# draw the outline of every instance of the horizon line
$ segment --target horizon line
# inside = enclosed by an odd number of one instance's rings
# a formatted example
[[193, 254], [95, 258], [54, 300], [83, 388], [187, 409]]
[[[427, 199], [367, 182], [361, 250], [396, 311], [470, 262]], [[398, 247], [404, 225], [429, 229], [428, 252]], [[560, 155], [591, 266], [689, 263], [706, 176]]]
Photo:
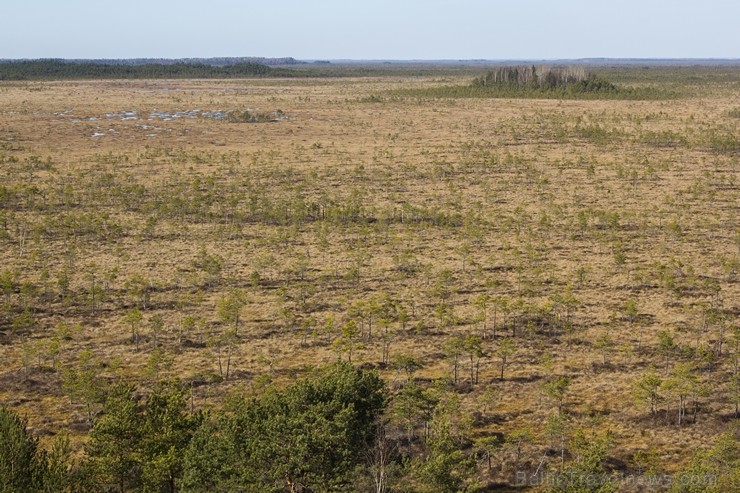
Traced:
[[674, 61], [740, 61], [740, 57], [597, 57], [546, 57], [542, 58], [530, 57], [488, 58], [320, 58], [298, 58], [291, 56], [274, 56], [229, 55], [225, 56], [187, 56], [177, 57], [155, 56], [109, 57], [23, 57], [18, 58], [2, 57], [0, 61], [42, 61], [55, 60], [70, 61], [89, 60], [93, 61], [102, 60], [120, 61], [137, 60], [166, 60], [170, 61], [183, 60], [237, 59], [256, 59], [293, 60], [301, 62], [475, 62], [544, 61]]

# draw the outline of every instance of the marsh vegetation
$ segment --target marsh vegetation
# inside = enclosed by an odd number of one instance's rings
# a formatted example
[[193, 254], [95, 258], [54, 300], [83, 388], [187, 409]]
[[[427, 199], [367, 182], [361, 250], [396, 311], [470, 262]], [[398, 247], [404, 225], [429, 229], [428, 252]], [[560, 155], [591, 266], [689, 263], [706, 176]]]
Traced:
[[[21, 443], [33, 482], [0, 484], [105, 491], [487, 491], [537, 483], [547, 474], [581, 479], [661, 475], [715, 477], [720, 492], [738, 484], [737, 421], [740, 402], [740, 284], [738, 68], [600, 69], [594, 77], [540, 71], [318, 78], [193, 80], [17, 81], [0, 83], [0, 432], [4, 443]], [[147, 114], [230, 114], [225, 118], [147, 118]], [[569, 491], [591, 491], [576, 481]]]

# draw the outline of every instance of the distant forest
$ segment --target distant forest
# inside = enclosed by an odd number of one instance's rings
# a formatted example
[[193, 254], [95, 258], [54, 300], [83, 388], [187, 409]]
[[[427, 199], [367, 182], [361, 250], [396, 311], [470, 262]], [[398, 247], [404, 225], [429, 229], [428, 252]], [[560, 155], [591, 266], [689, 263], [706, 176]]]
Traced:
[[202, 63], [160, 63], [126, 64], [101, 63], [90, 61], [78, 63], [60, 60], [20, 60], [0, 63], [0, 80], [36, 80], [59, 79], [133, 79], [156, 78], [232, 78], [241, 77], [288, 76], [292, 74], [290, 70], [271, 67], [265, 64], [249, 62], [221, 66]]
[[[157, 58], [120, 59], [28, 59], [18, 60], [0, 59], [0, 81], [107, 79], [177, 79], [198, 78], [207, 79], [271, 77], [286, 78], [325, 77], [412, 76], [469, 76], [473, 83], [457, 86], [443, 86], [406, 91], [406, 96], [427, 97], [559, 97], [563, 94], [571, 97], [576, 94], [581, 98], [638, 99], [654, 99], [654, 88], [635, 90], [618, 84], [628, 72], [630, 80], [637, 78], [643, 83], [669, 84], [679, 76], [696, 77], [697, 66], [703, 67], [702, 78], [709, 74], [736, 82], [738, 62], [725, 60], [701, 60], [690, 66], [686, 60], [660, 60], [652, 61], [620, 60], [577, 60], [567, 65], [559, 62], [552, 67], [539, 67], [536, 74], [530, 72], [532, 67], [496, 61], [315, 61], [307, 62], [291, 58], [233, 57], [206, 58], [161, 59]], [[574, 72], [584, 72], [580, 79], [570, 77]], [[597, 76], [591, 76], [587, 70], [594, 70]], [[488, 71], [481, 76], [482, 68]]]
[[480, 72], [476, 68], [463, 65], [446, 67], [433, 64], [388, 64], [380, 63], [354, 64], [334, 63], [325, 61], [301, 62], [291, 58], [279, 59], [212, 58], [208, 59], [180, 59], [78, 60], [56, 59], [21, 60], [0, 60], [0, 81], [100, 79], [177, 79], [198, 78], [207, 79], [270, 77], [294, 78], [301, 77], [356, 77], [394, 75], [415, 76], [465, 73], [473, 76]]
[[138, 58], [116, 59], [78, 59], [58, 60], [74, 63], [89, 63], [111, 65], [145, 65], [158, 64], [163, 65], [186, 64], [205, 65], [221, 67], [230, 65], [251, 64], [256, 64], [272, 66], [295, 65], [303, 65], [309, 63], [304, 61], [299, 61], [292, 57], [267, 58], [265, 57], [210, 57], [208, 58], [181, 58], [177, 59], [165, 58]]

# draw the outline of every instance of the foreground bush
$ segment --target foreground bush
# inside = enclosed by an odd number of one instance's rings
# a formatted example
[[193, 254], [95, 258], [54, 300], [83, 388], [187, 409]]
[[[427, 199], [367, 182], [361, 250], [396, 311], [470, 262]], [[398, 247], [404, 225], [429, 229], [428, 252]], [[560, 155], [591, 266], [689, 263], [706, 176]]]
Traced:
[[375, 373], [363, 372], [343, 362], [319, 370], [313, 375], [281, 391], [270, 389], [260, 397], [236, 402], [233, 413], [221, 413], [210, 417], [196, 432], [185, 454], [184, 491], [334, 491], [349, 488], [353, 471], [365, 458], [365, 452], [374, 442], [375, 422], [385, 406], [384, 384]]

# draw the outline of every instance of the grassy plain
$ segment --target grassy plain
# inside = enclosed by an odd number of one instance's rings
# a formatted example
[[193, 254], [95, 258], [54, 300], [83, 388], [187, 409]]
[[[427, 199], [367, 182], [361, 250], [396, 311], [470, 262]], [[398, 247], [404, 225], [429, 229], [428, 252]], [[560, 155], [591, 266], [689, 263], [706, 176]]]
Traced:
[[[497, 451], [493, 471], [480, 467], [482, 482], [510, 482], [515, 468], [536, 469], [542, 458], [556, 467], [560, 462], [559, 444], [545, 424], [559, 409], [542, 384], [563, 375], [570, 379], [562, 405], [571, 427], [612, 433], [611, 463], [615, 470], [641, 471], [638, 451], [654, 452], [657, 470], [672, 472], [729, 426], [735, 411], [731, 385], [739, 342], [732, 337], [740, 312], [739, 155], [740, 72], [727, 68], [605, 70], [619, 84], [671, 89], [671, 98], [652, 100], [581, 100], [424, 97], [417, 89], [469, 83], [475, 74], [314, 79], [7, 82], [0, 84], [0, 248], [4, 278], [0, 322], [0, 403], [28, 416], [33, 430], [42, 435], [69, 429], [81, 440], [87, 427], [87, 407], [63, 390], [65, 368], [76, 368], [85, 349], [100, 362], [102, 376], [124, 375], [146, 386], [155, 379], [173, 375], [192, 383], [195, 407], [220, 405], [228, 392], [255, 389], [265, 380], [290, 381], [307, 367], [343, 358], [379, 370], [395, 392], [411, 377], [422, 385], [451, 376], [456, 352], [448, 342], [457, 336], [482, 336], [479, 383], [469, 386], [469, 353], [459, 349], [460, 434], [471, 440], [490, 434], [530, 430], [519, 459], [512, 440]], [[691, 390], [686, 422], [676, 426], [678, 399], [666, 386], [656, 414], [633, 398], [633, 384], [652, 367], [666, 380], [683, 363], [689, 363], [700, 387]], [[223, 337], [232, 323], [218, 307], [237, 290], [245, 299], [235, 337]], [[273, 122], [239, 123], [222, 118], [223, 112], [276, 115]], [[505, 337], [515, 342], [502, 379], [498, 350]], [[135, 344], [129, 315], [136, 308], [142, 315]], [[401, 355], [413, 358], [422, 368], [407, 372]], [[480, 404], [486, 388], [497, 390], [489, 405]], [[363, 331], [352, 335], [350, 319]]]

